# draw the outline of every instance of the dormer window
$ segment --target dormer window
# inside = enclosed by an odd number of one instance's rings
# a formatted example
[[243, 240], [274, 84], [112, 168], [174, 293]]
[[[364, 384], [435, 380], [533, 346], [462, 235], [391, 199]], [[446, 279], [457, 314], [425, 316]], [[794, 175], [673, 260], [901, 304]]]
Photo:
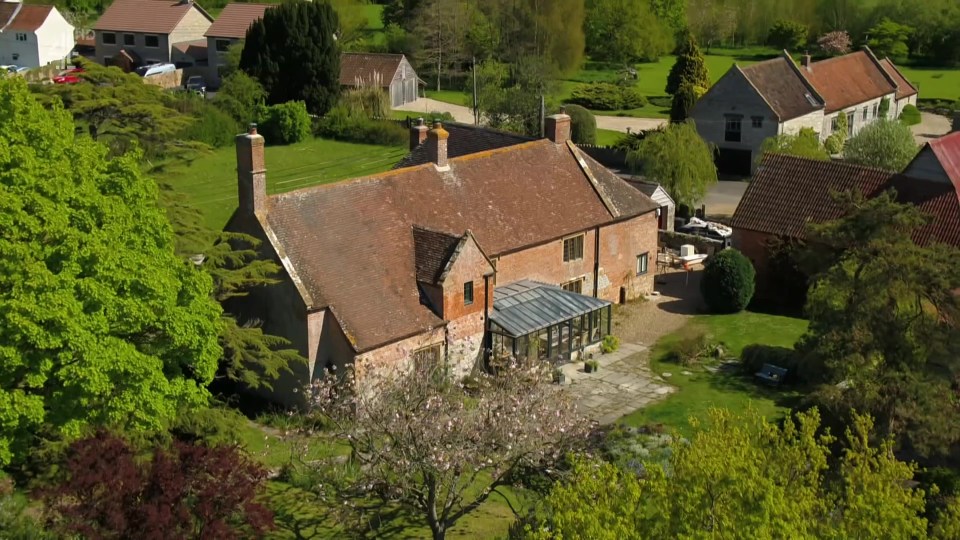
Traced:
[[473, 282], [471, 281], [463, 284], [464, 298], [464, 305], [471, 305], [474, 301], [474, 297]]

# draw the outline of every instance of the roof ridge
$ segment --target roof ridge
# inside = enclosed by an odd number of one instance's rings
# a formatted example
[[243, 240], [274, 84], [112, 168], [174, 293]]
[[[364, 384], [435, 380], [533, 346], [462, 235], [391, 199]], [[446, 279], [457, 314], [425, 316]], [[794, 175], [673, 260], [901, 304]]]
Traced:
[[899, 89], [898, 84], [886, 70], [868, 46], [864, 45], [862, 49], [875, 67], [879, 70], [884, 79], [892, 86], [895, 92]]
[[787, 63], [794, 72], [794, 73], [798, 75], [801, 81], [808, 90], [812, 92], [814, 96], [818, 99], [826, 110], [826, 100], [820, 92], [816, 88], [814, 84], [808, 79], [804, 73], [796, 64], [789, 52], [785, 49], [784, 49], [781, 56]]
[[886, 61], [889, 65], [907, 84], [914, 93], [918, 93], [917, 87], [908, 79], [903, 74], [895, 64], [889, 57], [885, 57], [881, 61]]

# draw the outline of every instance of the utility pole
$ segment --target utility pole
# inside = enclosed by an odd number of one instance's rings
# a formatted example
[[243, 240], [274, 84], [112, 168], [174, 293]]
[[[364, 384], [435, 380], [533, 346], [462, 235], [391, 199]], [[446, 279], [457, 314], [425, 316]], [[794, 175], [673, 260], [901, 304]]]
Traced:
[[476, 60], [474, 55], [472, 61], [473, 85], [473, 104], [474, 124], [479, 126], [479, 113], [478, 104], [477, 87], [477, 83]]

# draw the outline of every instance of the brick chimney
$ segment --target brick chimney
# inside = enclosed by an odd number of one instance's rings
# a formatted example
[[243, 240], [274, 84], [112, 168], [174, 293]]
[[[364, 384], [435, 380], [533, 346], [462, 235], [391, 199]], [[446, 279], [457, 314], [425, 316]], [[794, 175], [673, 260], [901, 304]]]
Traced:
[[416, 124], [411, 127], [410, 130], [409, 149], [411, 152], [425, 142], [427, 138], [428, 127], [426, 126], [423, 117], [416, 119]]
[[560, 113], [546, 117], [545, 122], [545, 136], [556, 144], [564, 144], [570, 139], [571, 133], [571, 117], [566, 114], [562, 107]]
[[246, 214], [252, 214], [264, 211], [266, 207], [266, 176], [264, 152], [264, 138], [257, 133], [257, 127], [255, 123], [250, 123], [248, 133], [237, 135], [236, 142], [238, 193], [240, 211]]
[[812, 72], [811, 60], [811, 56], [809, 53], [805, 53], [802, 58], [801, 62], [803, 67], [809, 72]]
[[441, 123], [437, 121], [427, 135], [428, 153], [430, 159], [436, 166], [439, 170], [445, 170], [448, 168], [447, 155], [447, 145], [449, 134], [446, 130], [444, 130]]

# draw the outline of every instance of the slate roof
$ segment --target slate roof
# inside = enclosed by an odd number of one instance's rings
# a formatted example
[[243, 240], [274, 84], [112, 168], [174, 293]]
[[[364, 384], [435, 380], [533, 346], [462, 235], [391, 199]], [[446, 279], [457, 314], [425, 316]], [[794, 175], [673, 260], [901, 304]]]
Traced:
[[498, 287], [494, 290], [493, 310], [490, 314], [490, 320], [498, 325], [513, 337], [520, 337], [605, 307], [612, 304], [608, 301], [567, 291], [555, 286], [530, 280], [523, 280]]
[[169, 34], [174, 31], [185, 15], [192, 9], [197, 9], [212, 22], [213, 18], [195, 3], [191, 2], [181, 2], [177, 0], [114, 0], [94, 25], [93, 29], [99, 31], [134, 32], [164, 34]]
[[341, 57], [340, 78], [340, 84], [346, 86], [356, 86], [358, 79], [366, 84], [370, 84], [379, 77], [379, 82], [382, 87], [388, 87], [392, 81], [404, 57], [402, 54], [370, 53], [343, 53]]
[[[448, 159], [528, 142], [535, 139], [524, 136], [501, 131], [481, 126], [451, 122], [443, 122], [444, 129], [449, 133], [447, 153]], [[401, 160], [394, 168], [402, 168], [431, 162], [427, 146], [422, 143]]]
[[[46, 20], [53, 8], [51, 5], [42, 5], [20, 4], [16, 2], [0, 2], [0, 29], [6, 31], [35, 32]], [[21, 6], [19, 12], [17, 12], [17, 6]]]
[[413, 233], [415, 256], [415, 263], [417, 280], [433, 284], [438, 282], [446, 267], [447, 263], [461, 241], [462, 237], [414, 226]]
[[885, 58], [879, 61], [887, 73], [897, 84], [897, 91], [895, 97], [897, 100], [917, 94], [918, 90], [907, 80], [889, 58]]
[[744, 75], [773, 109], [778, 116], [781, 122], [807, 114], [823, 108], [824, 104], [816, 92], [811, 90], [797, 70], [792, 61], [782, 56], [768, 60], [740, 69]]
[[827, 114], [895, 92], [896, 88], [868, 49], [812, 63], [809, 68], [800, 68], [803, 74], [825, 100], [826, 107], [824, 112]]
[[276, 4], [233, 3], [229, 3], [224, 8], [214, 22], [208, 29], [204, 35], [206, 37], [241, 39], [246, 38], [246, 32], [254, 22], [262, 18], [267, 9], [273, 8]]
[[821, 161], [776, 154], [766, 154], [763, 159], [754, 178], [750, 183], [733, 216], [730, 225], [734, 228], [804, 239], [806, 224], [828, 221], [842, 216], [844, 209], [832, 198], [832, 193], [857, 189], [866, 197], [873, 196], [889, 182], [894, 173], [874, 168], [835, 161]]
[[[266, 212], [258, 217], [302, 293], [308, 309], [330, 308], [358, 353], [445, 324], [420, 299], [416, 278], [434, 275], [438, 253], [448, 246], [443, 240], [416, 233], [414, 227], [461, 237], [468, 228], [480, 247], [491, 257], [655, 210], [658, 205], [592, 160], [581, 155], [574, 145], [557, 144], [545, 139], [451, 159], [448, 171], [440, 171], [430, 163], [339, 183], [317, 186], [268, 197]], [[418, 268], [416, 239], [437, 241], [437, 246], [426, 250]]]

